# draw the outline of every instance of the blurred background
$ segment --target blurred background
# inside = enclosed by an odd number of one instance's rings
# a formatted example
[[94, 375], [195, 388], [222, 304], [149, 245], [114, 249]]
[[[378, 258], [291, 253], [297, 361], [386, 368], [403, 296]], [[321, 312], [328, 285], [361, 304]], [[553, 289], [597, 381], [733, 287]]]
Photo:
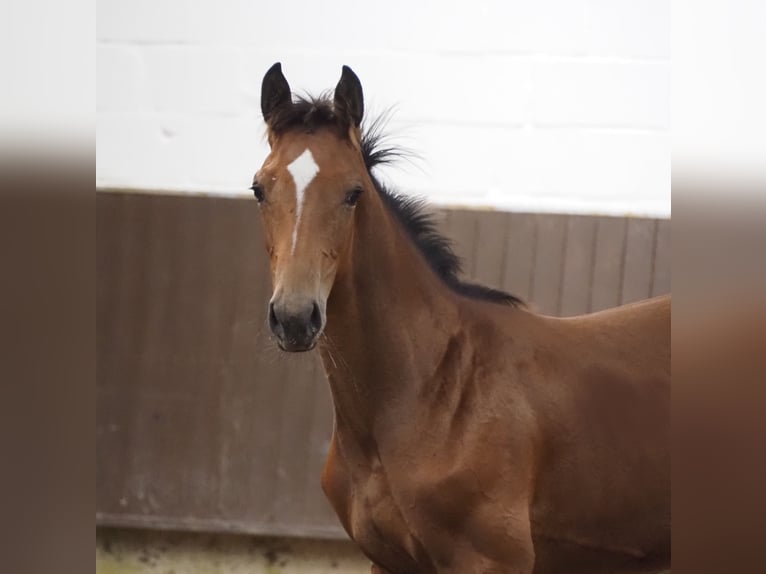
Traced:
[[330, 394], [315, 356], [280, 358], [262, 328], [270, 287], [256, 207], [247, 188], [267, 152], [259, 104], [260, 82], [269, 66], [279, 60], [294, 91], [316, 93], [335, 87], [343, 63], [352, 66], [364, 85], [366, 109], [373, 115], [391, 109], [390, 134], [418, 157], [386, 169], [382, 177], [404, 193], [420, 195], [434, 205], [443, 231], [454, 239], [468, 277], [518, 294], [540, 312], [556, 315], [583, 314], [670, 291], [670, 6], [659, 0], [573, 0], [361, 3], [353, 1], [272, 3], [239, 1], [99, 0], [97, 4], [97, 441], [97, 572], [367, 572], [369, 567], [347, 541], [318, 484], [332, 426]]

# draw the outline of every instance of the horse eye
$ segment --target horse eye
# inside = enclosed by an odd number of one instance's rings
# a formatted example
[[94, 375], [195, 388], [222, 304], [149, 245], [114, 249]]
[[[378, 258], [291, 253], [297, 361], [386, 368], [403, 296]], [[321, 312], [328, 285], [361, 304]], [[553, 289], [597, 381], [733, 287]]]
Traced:
[[344, 204], [352, 207], [356, 205], [363, 191], [362, 187], [358, 187], [346, 193]]
[[251, 187], [255, 198], [259, 204], [263, 202], [265, 197], [263, 189], [258, 183], [254, 183]]

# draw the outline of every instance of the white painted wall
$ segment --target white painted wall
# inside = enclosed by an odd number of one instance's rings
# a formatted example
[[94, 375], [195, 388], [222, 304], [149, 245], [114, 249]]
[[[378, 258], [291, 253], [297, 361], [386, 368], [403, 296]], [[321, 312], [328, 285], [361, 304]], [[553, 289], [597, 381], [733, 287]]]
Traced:
[[399, 141], [419, 154], [421, 160], [389, 169], [384, 176], [404, 191], [421, 194], [437, 204], [491, 206], [514, 210], [670, 215], [670, 24], [670, 8], [667, 0], [483, 0], [455, 2], [389, 0], [373, 3], [352, 0], [273, 2], [238, 0], [99, 0], [97, 43], [97, 185], [243, 195], [266, 152], [259, 103], [260, 82], [269, 65], [279, 60], [294, 90], [320, 91], [335, 86], [343, 63], [351, 66], [363, 81], [368, 111], [397, 106], [390, 126]]

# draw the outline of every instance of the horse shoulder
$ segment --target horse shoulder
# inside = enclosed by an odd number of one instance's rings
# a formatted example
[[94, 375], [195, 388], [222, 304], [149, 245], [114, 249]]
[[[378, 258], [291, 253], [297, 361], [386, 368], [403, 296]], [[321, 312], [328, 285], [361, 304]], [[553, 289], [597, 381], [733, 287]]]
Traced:
[[406, 516], [416, 536], [422, 543], [440, 573], [465, 572], [500, 572], [531, 573], [534, 562], [534, 552], [529, 515], [530, 493], [525, 487], [510, 487], [486, 473], [491, 464], [467, 459], [440, 477], [441, 469], [434, 469], [430, 477], [421, 472], [417, 481], [411, 480], [410, 497], [403, 506], [413, 510]]
[[382, 467], [379, 460], [372, 460], [356, 450], [353, 441], [344, 441], [335, 431], [322, 476], [322, 486], [327, 497], [349, 536], [373, 562], [378, 571], [407, 572], [420, 572], [418, 561], [428, 562], [422, 548], [412, 536], [391, 491], [387, 474]]
[[[485, 409], [483, 413], [493, 421], [475, 419], [448, 426], [430, 441], [427, 436], [421, 436], [418, 446], [413, 445], [410, 451], [416, 453], [420, 462], [392, 476], [391, 483], [408, 524], [441, 573], [474, 571], [489, 572], [531, 572], [534, 557], [529, 512], [531, 502], [534, 466], [533, 429], [522, 413], [518, 418], [499, 412], [494, 415]], [[479, 394], [463, 404], [467, 407], [479, 401]], [[442, 444], [437, 436], [446, 439], [448, 444]]]

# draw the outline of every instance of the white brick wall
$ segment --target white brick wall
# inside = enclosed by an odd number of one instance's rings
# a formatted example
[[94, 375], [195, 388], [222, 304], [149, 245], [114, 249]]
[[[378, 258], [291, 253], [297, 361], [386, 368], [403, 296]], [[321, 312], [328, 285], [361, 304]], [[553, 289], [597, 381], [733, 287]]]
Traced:
[[391, 127], [399, 141], [419, 154], [421, 160], [389, 169], [383, 176], [405, 191], [421, 194], [440, 204], [489, 205], [507, 209], [600, 213], [670, 215], [669, 77], [669, 4], [662, 0], [485, 0], [456, 2], [387, 0], [373, 4], [349, 0], [322, 2], [255, 2], [251, 0], [99, 0], [97, 44], [97, 185], [243, 195], [266, 152], [259, 103], [260, 80], [270, 64], [280, 60], [293, 89], [317, 91], [335, 86], [342, 64], [351, 65], [363, 81], [368, 109], [380, 111], [396, 105]]

